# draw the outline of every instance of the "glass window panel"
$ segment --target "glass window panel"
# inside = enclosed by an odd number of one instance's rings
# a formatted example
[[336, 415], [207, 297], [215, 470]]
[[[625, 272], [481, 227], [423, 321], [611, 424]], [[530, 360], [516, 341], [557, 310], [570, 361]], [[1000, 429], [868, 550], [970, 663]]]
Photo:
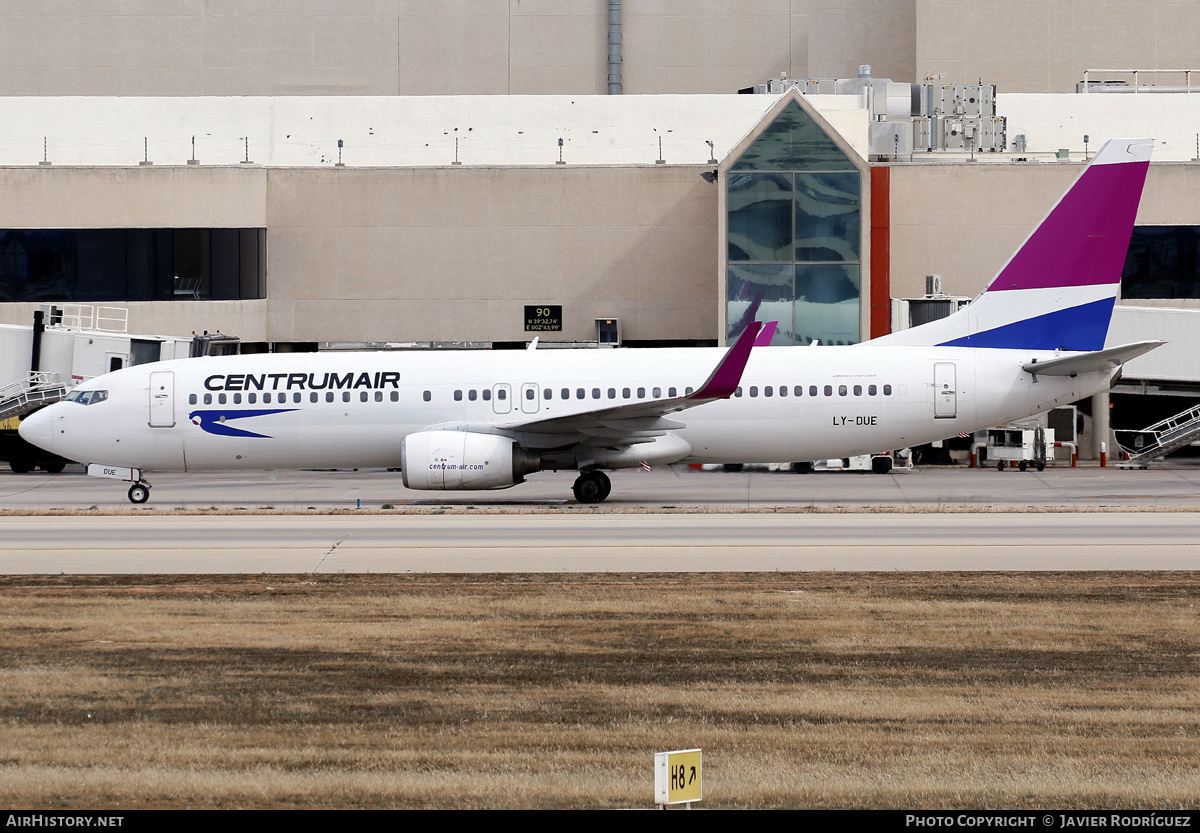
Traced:
[[1137, 226], [1133, 231], [1122, 275], [1121, 297], [1128, 299], [1167, 299], [1200, 297], [1200, 228], [1192, 226]]
[[730, 261], [791, 261], [792, 227], [792, 201], [793, 193], [792, 174], [729, 174], [727, 187], [728, 225], [728, 257]]
[[854, 164], [798, 103], [794, 101], [789, 103], [732, 166], [733, 171], [794, 170], [798, 171], [829, 170], [855, 170]]
[[855, 171], [850, 173], [831, 173], [797, 174], [795, 179], [795, 261], [824, 261], [855, 262], [860, 260], [861, 191], [859, 173]]
[[727, 280], [727, 339], [732, 343], [748, 324], [751, 308], [755, 301], [759, 301], [757, 321], [779, 321], [778, 326], [772, 338], [771, 344], [785, 346], [793, 344], [793, 311], [795, 270], [791, 264], [729, 264]]
[[824, 345], [843, 345], [857, 343], [860, 339], [860, 281], [858, 265], [817, 264], [795, 266], [796, 294], [794, 318], [797, 344], [811, 344], [815, 339]]

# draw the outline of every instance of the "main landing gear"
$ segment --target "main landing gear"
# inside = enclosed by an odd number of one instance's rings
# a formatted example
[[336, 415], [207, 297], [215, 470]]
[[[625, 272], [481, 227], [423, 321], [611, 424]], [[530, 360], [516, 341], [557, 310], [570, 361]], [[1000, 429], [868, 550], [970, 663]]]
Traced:
[[609, 477], [602, 471], [593, 469], [581, 471], [573, 486], [573, 492], [577, 501], [582, 504], [596, 504], [602, 502], [609, 496], [611, 489], [611, 483]]
[[150, 485], [142, 480], [133, 484], [128, 491], [128, 498], [132, 504], [143, 504], [148, 502]]

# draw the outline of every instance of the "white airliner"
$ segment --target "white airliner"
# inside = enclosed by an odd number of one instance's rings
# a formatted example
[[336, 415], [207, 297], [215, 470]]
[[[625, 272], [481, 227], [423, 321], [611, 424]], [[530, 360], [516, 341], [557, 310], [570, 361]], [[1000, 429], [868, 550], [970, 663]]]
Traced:
[[479, 490], [512, 487], [533, 471], [578, 470], [573, 492], [583, 504], [604, 501], [611, 487], [605, 469], [695, 463], [800, 461], [849, 456], [924, 443], [1031, 415], [1109, 389], [1123, 362], [1162, 343], [1144, 342], [1103, 349], [1150, 155], [1151, 140], [1123, 139], [1107, 143], [981, 295], [950, 317], [855, 346], [767, 347], [771, 324], [750, 323], [731, 348], [644, 350], [293, 354], [250, 355], [169, 361], [126, 368], [82, 383], [63, 401], [30, 415], [19, 427], [22, 438], [58, 455], [88, 464], [88, 473], [131, 481], [129, 500], [142, 504], [150, 495], [144, 472], [252, 469], [400, 467], [406, 488], [425, 490]]

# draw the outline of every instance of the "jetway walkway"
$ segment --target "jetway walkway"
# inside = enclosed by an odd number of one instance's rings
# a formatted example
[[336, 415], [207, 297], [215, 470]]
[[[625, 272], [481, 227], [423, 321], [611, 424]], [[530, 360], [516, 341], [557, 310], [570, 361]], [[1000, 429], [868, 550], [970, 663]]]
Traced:
[[57, 373], [32, 371], [24, 378], [0, 388], [0, 422], [15, 417], [21, 418], [47, 405], [56, 402], [66, 395], [66, 390]]
[[1122, 468], [1145, 468], [1149, 462], [1159, 459], [1200, 438], [1200, 406], [1196, 406], [1152, 425], [1141, 431], [1120, 430], [1115, 432], [1119, 446], [1130, 457], [1117, 465]]

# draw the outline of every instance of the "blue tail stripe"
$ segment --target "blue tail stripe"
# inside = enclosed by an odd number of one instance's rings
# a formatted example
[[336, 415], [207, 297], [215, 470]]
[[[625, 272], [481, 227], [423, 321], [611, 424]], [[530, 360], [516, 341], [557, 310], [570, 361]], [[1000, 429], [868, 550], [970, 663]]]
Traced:
[[1116, 298], [1105, 298], [1096, 301], [1023, 320], [943, 343], [938, 346], [957, 346], [983, 348], [1046, 350], [1094, 351], [1103, 349], [1112, 312]]

